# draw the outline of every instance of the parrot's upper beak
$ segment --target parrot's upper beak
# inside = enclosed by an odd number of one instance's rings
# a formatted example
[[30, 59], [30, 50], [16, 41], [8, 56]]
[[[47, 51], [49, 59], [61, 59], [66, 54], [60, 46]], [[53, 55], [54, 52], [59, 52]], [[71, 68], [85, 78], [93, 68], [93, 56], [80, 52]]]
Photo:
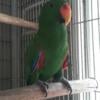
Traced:
[[70, 22], [71, 20], [71, 8], [69, 4], [67, 3], [65, 4], [62, 6], [61, 6], [60, 10], [60, 14], [64, 21], [67, 26]]

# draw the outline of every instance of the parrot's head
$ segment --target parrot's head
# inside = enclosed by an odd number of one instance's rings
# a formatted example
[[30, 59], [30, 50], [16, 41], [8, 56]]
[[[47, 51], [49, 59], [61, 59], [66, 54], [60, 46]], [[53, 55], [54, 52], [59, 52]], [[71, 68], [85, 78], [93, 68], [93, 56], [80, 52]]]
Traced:
[[67, 3], [64, 4], [64, 5], [60, 7], [60, 13], [62, 21], [63, 22], [64, 21], [67, 26], [70, 22], [71, 20], [71, 8], [69, 4]]
[[48, 2], [44, 4], [43, 8], [41, 10], [39, 22], [39, 24], [50, 25], [48, 26], [58, 23], [68, 25], [71, 20], [71, 8], [69, 4], [69, 2], [68, 4], [66, 0], [48, 0]]

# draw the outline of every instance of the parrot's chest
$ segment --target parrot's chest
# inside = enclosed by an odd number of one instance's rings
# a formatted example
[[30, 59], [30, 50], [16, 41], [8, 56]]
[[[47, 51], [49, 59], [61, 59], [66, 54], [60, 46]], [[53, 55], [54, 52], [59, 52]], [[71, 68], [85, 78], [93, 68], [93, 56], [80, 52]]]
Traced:
[[63, 32], [61, 33], [55, 34], [55, 32], [53, 36], [51, 35], [44, 37], [44, 39], [40, 42], [43, 43], [43, 47], [45, 54], [45, 63], [43, 68], [44, 69], [40, 70], [41, 75], [40, 73], [40, 79], [45, 80], [49, 79], [51, 77], [56, 73], [57, 73], [57, 72], [63, 65], [63, 64], [67, 51], [68, 44], [66, 43], [68, 43], [67, 40], [67, 34]]
[[67, 46], [62, 46], [62, 48], [60, 47], [54, 51], [51, 51], [47, 52], [45, 62], [44, 68], [41, 70], [41, 76], [40, 74], [41, 79], [46, 80], [53, 76], [54, 74], [58, 72], [61, 67], [62, 69], [63, 64], [67, 51]]

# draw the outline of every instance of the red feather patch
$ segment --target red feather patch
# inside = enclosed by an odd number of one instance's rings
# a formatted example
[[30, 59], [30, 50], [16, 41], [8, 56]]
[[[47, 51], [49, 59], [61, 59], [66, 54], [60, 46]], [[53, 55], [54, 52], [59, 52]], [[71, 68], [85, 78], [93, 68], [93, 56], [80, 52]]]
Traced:
[[63, 70], [66, 70], [68, 67], [68, 56], [66, 56], [65, 60], [64, 58], [63, 66]]
[[36, 67], [37, 65], [38, 69], [42, 69], [44, 67], [45, 59], [45, 54], [42, 50], [39, 55], [39, 59], [38, 59]]

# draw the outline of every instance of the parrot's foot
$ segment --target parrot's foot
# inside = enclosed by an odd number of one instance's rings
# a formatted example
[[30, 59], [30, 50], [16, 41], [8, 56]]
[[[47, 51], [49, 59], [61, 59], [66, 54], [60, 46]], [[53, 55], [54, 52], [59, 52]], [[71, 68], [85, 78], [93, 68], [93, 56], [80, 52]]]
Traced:
[[48, 95], [47, 90], [49, 87], [49, 86], [47, 82], [44, 82], [39, 80], [38, 83], [39, 87], [40, 85], [41, 92], [42, 90], [45, 94], [45, 97], [47, 97], [47, 93]]
[[72, 89], [67, 79], [63, 77], [62, 76], [61, 81], [67, 88], [69, 92], [70, 90], [70, 94], [69, 95], [73, 94], [72, 93]]

